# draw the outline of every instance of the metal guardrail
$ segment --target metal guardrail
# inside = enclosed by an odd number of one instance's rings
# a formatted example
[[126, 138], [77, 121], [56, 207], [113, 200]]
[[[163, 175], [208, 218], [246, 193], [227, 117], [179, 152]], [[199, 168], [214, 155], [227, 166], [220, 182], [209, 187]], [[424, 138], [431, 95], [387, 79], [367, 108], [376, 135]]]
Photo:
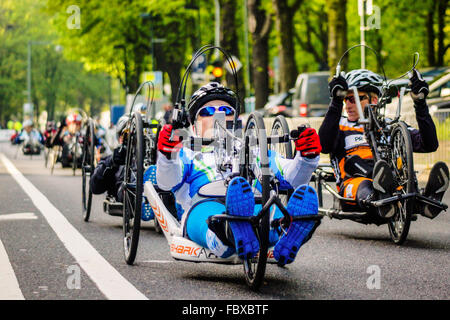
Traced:
[[[416, 171], [420, 171], [424, 169], [431, 169], [434, 163], [438, 161], [443, 161], [450, 165], [450, 109], [442, 109], [435, 111], [430, 111], [430, 115], [431, 114], [436, 127], [437, 134], [439, 143], [439, 147], [437, 151], [430, 153], [421, 154], [419, 153], [414, 153], [414, 162]], [[410, 125], [416, 128], [418, 127], [414, 112], [402, 116], [403, 120]]]

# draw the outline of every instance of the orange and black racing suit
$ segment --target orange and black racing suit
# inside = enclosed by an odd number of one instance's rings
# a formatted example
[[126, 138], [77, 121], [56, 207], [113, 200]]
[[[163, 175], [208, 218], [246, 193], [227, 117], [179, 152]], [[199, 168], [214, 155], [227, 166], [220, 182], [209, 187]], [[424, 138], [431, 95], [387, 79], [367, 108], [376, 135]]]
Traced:
[[[368, 172], [365, 176], [353, 175], [348, 172], [344, 169], [346, 162], [353, 155], [359, 156], [359, 160], [364, 167], [373, 169], [374, 163], [373, 155], [369, 145], [366, 140], [364, 133], [364, 127], [356, 122], [349, 121], [346, 117], [341, 116], [343, 104], [341, 100], [334, 99], [331, 102], [322, 124], [319, 130], [319, 135], [323, 153], [329, 153], [336, 179], [336, 186], [341, 196], [354, 199], [356, 202], [341, 202], [343, 211], [367, 211], [368, 208], [359, 203], [373, 193], [372, 182], [372, 175], [371, 170], [365, 170]], [[424, 100], [422, 103], [415, 103], [414, 107], [419, 130], [408, 126], [411, 137], [414, 152], [424, 153], [436, 151], [438, 147], [438, 142], [435, 125], [429, 113], [427, 104]]]

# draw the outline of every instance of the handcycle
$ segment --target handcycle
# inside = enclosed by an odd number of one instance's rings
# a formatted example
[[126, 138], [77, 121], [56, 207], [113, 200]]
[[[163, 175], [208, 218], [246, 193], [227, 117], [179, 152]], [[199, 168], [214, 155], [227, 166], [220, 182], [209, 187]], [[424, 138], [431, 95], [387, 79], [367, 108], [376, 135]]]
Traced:
[[71, 141], [68, 145], [68, 148], [70, 153], [71, 159], [71, 164], [72, 172], [75, 177], [76, 173], [76, 170], [81, 166], [82, 162], [82, 134], [81, 132], [77, 132], [71, 137]]
[[[73, 133], [69, 133], [69, 137], [62, 137], [61, 134], [61, 128], [55, 133], [56, 135], [51, 137], [51, 141], [49, 144], [48, 159], [46, 165], [50, 164], [51, 173], [53, 176], [54, 168], [57, 162], [61, 162], [63, 169], [68, 167], [72, 168], [73, 175], [75, 175], [77, 168], [81, 167], [82, 157], [82, 139], [83, 133], [79, 131]], [[88, 117], [85, 111], [81, 109], [77, 108], [73, 112], [79, 112], [82, 116], [82, 123], [87, 122]], [[65, 126], [62, 123], [61, 126]]]
[[[206, 262], [228, 264], [243, 264], [246, 283], [251, 289], [256, 290], [260, 287], [263, 281], [267, 263], [277, 263], [273, 255], [273, 248], [269, 248], [269, 233], [270, 227], [288, 228], [291, 222], [296, 220], [313, 221], [315, 230], [323, 217], [315, 213], [291, 218], [280, 198], [281, 194], [288, 198], [290, 190], [283, 190], [269, 167], [269, 150], [275, 150], [280, 143], [284, 148], [284, 156], [291, 157], [290, 140], [298, 136], [298, 129], [290, 133], [285, 120], [280, 116], [276, 122], [277, 126], [272, 128], [273, 135], [267, 136], [264, 122], [261, 114], [256, 112], [251, 113], [244, 127], [238, 118], [239, 102], [238, 103], [233, 121], [226, 121], [224, 112], [216, 111], [214, 118], [214, 133], [212, 138], [195, 137], [186, 130], [189, 126], [185, 104], [186, 85], [191, 66], [200, 55], [209, 50], [218, 50], [223, 53], [234, 72], [236, 88], [239, 88], [232, 58], [222, 48], [208, 45], [198, 50], [187, 67], [178, 90], [178, 96], [173, 115], [172, 124], [183, 138], [183, 146], [194, 151], [200, 151], [202, 146], [208, 145], [213, 147], [216, 167], [223, 178], [205, 185], [197, 193], [202, 197], [224, 198], [229, 180], [225, 176], [225, 171], [230, 177], [238, 175], [245, 178], [252, 185], [257, 183], [258, 187], [254, 191], [256, 204], [261, 205], [261, 209], [256, 215], [249, 217], [235, 217], [224, 212], [210, 217], [211, 221], [250, 221], [259, 242], [260, 249], [255, 258], [240, 259], [236, 253], [227, 258], [216, 257], [210, 250], [188, 239], [181, 223], [174, 212], [174, 198], [172, 192], [159, 189], [155, 180], [143, 183], [143, 173], [145, 169], [145, 154], [156, 154], [156, 143], [158, 135], [153, 137], [153, 149], [149, 150], [145, 148], [145, 139], [144, 129], [149, 127], [149, 122], [143, 121], [139, 113], [135, 112], [131, 120], [127, 149], [124, 210], [124, 249], [126, 262], [131, 265], [135, 260], [139, 238], [140, 216], [142, 203], [149, 203], [168, 242], [171, 256], [176, 260], [195, 262]], [[275, 205], [283, 214], [283, 219], [271, 221], [270, 216]]]
[[53, 135], [56, 131], [55, 123], [52, 121], [48, 122], [47, 121], [46, 129], [44, 133], [44, 162], [45, 168], [47, 168], [49, 163], [49, 156], [51, 152], [52, 146], [51, 147], [51, 142]]
[[[364, 135], [373, 155], [374, 164], [379, 160], [385, 160], [391, 169], [397, 188], [390, 197], [380, 200], [362, 200], [363, 204], [374, 209], [394, 203], [395, 213], [391, 218], [383, 218], [377, 214], [371, 215], [367, 212], [351, 212], [342, 210], [342, 202], [350, 204], [357, 204], [355, 199], [342, 196], [329, 184], [336, 181], [333, 170], [333, 166], [329, 164], [319, 165], [313, 175], [312, 180], [318, 193], [320, 213], [331, 218], [352, 220], [359, 223], [368, 224], [374, 223], [378, 225], [388, 224], [390, 237], [394, 243], [400, 245], [404, 243], [409, 231], [411, 222], [417, 219], [415, 212], [418, 203], [431, 205], [443, 210], [449, 207], [445, 204], [420, 194], [413, 159], [413, 146], [407, 124], [400, 119], [402, 98], [410, 90], [405, 87], [397, 88], [391, 85], [392, 80], [388, 82], [385, 77], [382, 87], [382, 94], [376, 104], [368, 104], [363, 111], [356, 86], [348, 89], [353, 92], [359, 116], [359, 122], [364, 128]], [[392, 98], [399, 95], [395, 119], [388, 119], [382, 111], [386, 109], [386, 104], [391, 102]], [[332, 195], [333, 201], [332, 208], [323, 208], [323, 192], [324, 188]], [[356, 45], [347, 50], [339, 61], [336, 70], [336, 77], [340, 74], [340, 63], [343, 57], [352, 49], [362, 45]], [[419, 61], [417, 52], [415, 54], [412, 68], [409, 72], [413, 71]], [[345, 96], [346, 92], [339, 92], [340, 95]], [[371, 50], [378, 56], [374, 50], [366, 46]], [[403, 77], [409, 73], [407, 72], [399, 78]]]
[[34, 138], [27, 136], [18, 146], [16, 153], [14, 158], [16, 159], [19, 151], [22, 151], [22, 154], [26, 156], [30, 156], [30, 159], [33, 159], [33, 155], [38, 156], [41, 154], [41, 150], [43, 149], [43, 145], [38, 141]]
[[[91, 188], [90, 179], [98, 163], [97, 152], [102, 142], [100, 138], [96, 135], [95, 125], [93, 119], [89, 118], [83, 123], [82, 152], [82, 198], [83, 220], [88, 222], [90, 218], [92, 203], [92, 198], [93, 194]], [[145, 131], [146, 137], [150, 139], [145, 141], [148, 146], [147, 150], [155, 149], [151, 144], [153, 140], [152, 137], [156, 132], [158, 124], [154, 119], [150, 119], [154, 112], [154, 106], [153, 102], [154, 98], [154, 85], [150, 80], [142, 84], [138, 89], [134, 97], [131, 107], [130, 114], [136, 111], [142, 117], [149, 119], [151, 132]], [[112, 216], [123, 217], [123, 202], [119, 201], [116, 196], [108, 193], [103, 201], [103, 211]], [[141, 107], [136, 104], [137, 98], [140, 92], [146, 88], [148, 91], [147, 103]], [[144, 205], [142, 208], [142, 220], [147, 221], [151, 220], [154, 216], [151, 210]], [[156, 153], [153, 156], [149, 155], [146, 159], [151, 164], [156, 163]], [[124, 144], [133, 145], [134, 141], [127, 142], [127, 138], [124, 138]], [[132, 122], [130, 121], [124, 131], [128, 132]], [[126, 133], [124, 137], [129, 137]], [[129, 181], [134, 181], [134, 176], [131, 180]]]

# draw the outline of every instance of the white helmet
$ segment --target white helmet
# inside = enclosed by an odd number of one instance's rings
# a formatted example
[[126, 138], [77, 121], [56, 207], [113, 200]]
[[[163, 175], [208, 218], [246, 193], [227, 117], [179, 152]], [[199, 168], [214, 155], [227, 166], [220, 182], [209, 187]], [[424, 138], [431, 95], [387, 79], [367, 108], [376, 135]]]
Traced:
[[365, 69], [358, 69], [348, 72], [345, 76], [346, 80], [349, 88], [355, 87], [359, 90], [367, 92], [373, 92], [380, 96], [381, 94], [381, 87], [383, 83], [383, 78], [379, 75], [369, 70]]
[[33, 121], [30, 119], [28, 119], [23, 122], [23, 127], [32, 126], [33, 126]]
[[129, 119], [129, 115], [127, 114], [123, 114], [125, 115], [121, 116], [117, 122], [116, 127], [116, 133], [118, 137], [120, 137], [127, 124]]

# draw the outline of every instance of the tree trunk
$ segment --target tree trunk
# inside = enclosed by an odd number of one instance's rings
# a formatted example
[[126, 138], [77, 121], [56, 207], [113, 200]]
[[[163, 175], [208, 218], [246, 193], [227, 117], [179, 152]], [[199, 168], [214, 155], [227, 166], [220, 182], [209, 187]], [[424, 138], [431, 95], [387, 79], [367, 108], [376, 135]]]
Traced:
[[[294, 32], [294, 36], [298, 43], [302, 48], [304, 50], [312, 54], [312, 55], [319, 66], [319, 71], [324, 71], [329, 69], [328, 64], [328, 25], [326, 21], [327, 15], [324, 4], [317, 12], [306, 6], [301, 11], [301, 19], [306, 27], [306, 31], [304, 35], [306, 39]], [[321, 48], [316, 48], [312, 40], [313, 35], [321, 42]]]
[[427, 53], [428, 63], [431, 67], [436, 65], [435, 53], [434, 44], [435, 39], [434, 26], [434, 1], [433, 2], [433, 6], [430, 6], [428, 10], [426, 19], [427, 41]]
[[160, 70], [168, 73], [171, 89], [171, 100], [174, 105], [177, 101], [177, 96], [179, 87], [181, 80], [181, 76], [180, 76], [183, 66], [183, 59], [178, 59], [181, 61], [176, 61], [174, 60], [170, 61], [166, 57], [164, 49], [162, 46], [155, 46], [155, 52], [154, 56]]
[[[328, 58], [330, 69], [331, 75], [335, 74], [335, 68], [340, 58], [347, 48], [347, 31], [346, 8], [347, 0], [330, 0], [327, 2], [328, 6], [328, 12], [329, 44]], [[345, 70], [347, 65], [348, 57], [345, 57], [342, 62], [342, 66], [341, 70]]]
[[[239, 52], [237, 28], [235, 18], [237, 6], [236, 0], [220, 0], [221, 14], [221, 18], [220, 43], [222, 48], [229, 54], [239, 58]], [[240, 100], [241, 112], [244, 112], [244, 102], [243, 98], [246, 96], [245, 89], [245, 85], [243, 79], [243, 67], [237, 73], [239, 89], [235, 87], [235, 78], [233, 73], [226, 71], [226, 86], [239, 94]], [[220, 58], [227, 64], [225, 57]]]
[[295, 59], [294, 36], [293, 18], [296, 11], [302, 2], [298, 0], [294, 6], [289, 6], [286, 0], [273, 0], [273, 5], [276, 16], [276, 27], [280, 41], [279, 44], [280, 68], [280, 89], [282, 92], [286, 92], [295, 85], [298, 71]]
[[268, 47], [269, 33], [271, 25], [271, 17], [262, 7], [261, 0], [248, 0], [248, 9], [249, 31], [251, 34], [253, 44], [252, 47], [252, 62], [251, 69], [255, 94], [255, 109], [259, 109], [263, 108], [268, 99], [269, 93], [269, 85], [268, 64], [269, 60], [268, 51]]
[[445, 36], [445, 31], [444, 33], [445, 25], [445, 21], [446, 11], [448, 3], [448, 0], [439, 0], [438, 5], [438, 43], [437, 58], [437, 62], [438, 66], [443, 66], [444, 64], [444, 56], [446, 51], [448, 47], [445, 47], [445, 42], [444, 44]]

